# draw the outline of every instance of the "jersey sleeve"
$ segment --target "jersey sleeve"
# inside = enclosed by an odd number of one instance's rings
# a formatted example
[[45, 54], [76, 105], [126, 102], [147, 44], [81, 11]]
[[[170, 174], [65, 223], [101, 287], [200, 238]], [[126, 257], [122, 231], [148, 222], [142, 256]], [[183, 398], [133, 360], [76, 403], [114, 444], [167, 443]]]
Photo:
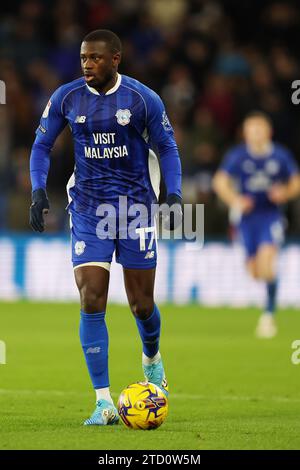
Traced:
[[226, 153], [219, 169], [219, 170], [223, 171], [227, 173], [231, 176], [234, 177], [238, 177], [240, 172], [239, 167], [239, 156], [236, 151], [235, 149], [231, 149]]
[[50, 165], [50, 153], [57, 137], [68, 123], [63, 114], [62, 106], [64, 95], [64, 93], [61, 86], [53, 94], [47, 104], [40, 119], [40, 123], [36, 131], [36, 136], [32, 148], [30, 158], [30, 173], [32, 188], [33, 191], [40, 188], [45, 189]]
[[165, 108], [161, 99], [156, 93], [152, 92], [152, 94], [146, 97], [146, 123], [151, 145], [154, 144], [157, 148], [159, 153], [163, 178], [166, 186], [167, 194], [175, 194], [181, 198], [181, 180], [182, 176], [181, 163], [177, 146], [174, 136], [174, 132], [167, 115]]
[[283, 149], [282, 156], [282, 167], [283, 175], [284, 179], [288, 179], [295, 175], [299, 173], [299, 168], [293, 155], [289, 150], [285, 149]]

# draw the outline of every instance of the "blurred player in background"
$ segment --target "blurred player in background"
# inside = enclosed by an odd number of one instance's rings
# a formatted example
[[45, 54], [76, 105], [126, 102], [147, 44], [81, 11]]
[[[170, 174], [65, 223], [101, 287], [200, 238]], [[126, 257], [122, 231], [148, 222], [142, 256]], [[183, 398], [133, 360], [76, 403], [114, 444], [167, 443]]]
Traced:
[[[108, 368], [108, 334], [105, 321], [110, 267], [114, 251], [117, 260], [123, 267], [125, 287], [131, 310], [134, 315], [143, 345], [142, 364], [145, 378], [168, 393], [164, 369], [159, 349], [160, 331], [160, 313], [153, 296], [157, 251], [154, 222], [149, 210], [158, 198], [160, 173], [157, 158], [151, 148], [154, 144], [159, 151], [162, 172], [167, 192], [167, 204], [174, 209], [173, 217], [169, 218], [171, 230], [181, 219], [181, 165], [172, 127], [167, 117], [163, 103], [156, 93], [136, 80], [118, 73], [118, 68], [121, 58], [121, 41], [112, 31], [97, 30], [88, 34], [82, 42], [80, 54], [83, 77], [62, 86], [55, 91], [44, 110], [32, 149], [30, 165], [32, 188], [32, 205], [30, 209], [30, 221], [33, 229], [40, 232], [44, 231], [44, 214], [50, 209], [46, 191], [50, 151], [57, 137], [68, 123], [73, 134], [75, 158], [75, 170], [68, 184], [69, 210], [71, 216], [72, 256], [76, 282], [80, 293], [81, 303], [80, 338], [87, 365], [96, 394], [96, 408], [91, 417], [85, 421], [85, 425], [103, 425], [117, 423], [118, 415], [110, 394]], [[149, 209], [146, 219], [142, 220], [138, 229], [134, 231], [140, 238], [130, 236], [118, 224], [115, 238], [107, 235], [105, 227], [99, 228], [99, 221], [103, 220], [97, 209], [104, 204], [115, 210], [117, 215], [125, 216], [119, 204], [119, 196], [127, 196], [128, 209], [137, 203]], [[128, 224], [131, 219], [128, 212]]]
[[218, 195], [229, 207], [232, 220], [237, 224], [247, 255], [247, 267], [250, 274], [256, 279], [266, 281], [267, 298], [264, 312], [259, 320], [256, 331], [257, 336], [263, 338], [270, 338], [276, 335], [277, 327], [274, 318], [276, 306], [277, 283], [276, 262], [279, 245], [283, 242], [284, 230], [280, 206], [300, 194], [300, 180], [297, 166], [293, 157], [290, 152], [278, 144], [272, 141], [272, 124], [268, 116], [259, 111], [253, 111], [246, 116], [243, 125], [243, 132], [245, 143], [237, 146], [228, 151], [220, 168], [214, 178], [214, 188]]

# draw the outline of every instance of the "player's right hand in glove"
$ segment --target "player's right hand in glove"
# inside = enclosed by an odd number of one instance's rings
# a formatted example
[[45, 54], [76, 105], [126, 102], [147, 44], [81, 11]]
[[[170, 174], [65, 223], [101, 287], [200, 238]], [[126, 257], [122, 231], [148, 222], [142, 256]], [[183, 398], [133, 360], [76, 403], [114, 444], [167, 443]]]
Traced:
[[45, 228], [44, 215], [48, 214], [50, 208], [49, 203], [45, 189], [38, 189], [32, 192], [32, 203], [30, 207], [30, 225], [33, 230], [39, 232], [43, 232]]

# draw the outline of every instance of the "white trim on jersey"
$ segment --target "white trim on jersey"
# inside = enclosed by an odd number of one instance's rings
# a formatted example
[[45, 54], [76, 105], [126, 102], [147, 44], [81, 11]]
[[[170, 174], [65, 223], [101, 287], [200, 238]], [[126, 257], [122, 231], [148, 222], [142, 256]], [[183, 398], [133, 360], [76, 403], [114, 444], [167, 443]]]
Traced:
[[[117, 80], [114, 86], [105, 93], [105, 95], [109, 95], [112, 94], [117, 91], [121, 84], [122, 79], [122, 75], [118, 73], [117, 74]], [[97, 95], [101, 95], [100, 94], [95, 88], [91, 87], [87, 84], [86, 85], [87, 87], [90, 92]]]
[[152, 187], [157, 199], [159, 198], [160, 186], [160, 181], [161, 177], [159, 163], [158, 164], [158, 159], [155, 153], [152, 149], [149, 149], [148, 160], [148, 168], [149, 172], [150, 180]]
[[[160, 168], [157, 156], [153, 150], [149, 148], [148, 159], [148, 168], [150, 179], [151, 185], [158, 201], [160, 192], [160, 187], [161, 175]], [[158, 226], [159, 222], [158, 215], [156, 212], [154, 220], [154, 228], [155, 226], [154, 234], [156, 245], [156, 253], [158, 257]], [[144, 133], [143, 136], [144, 138]]]
[[[68, 208], [72, 201], [72, 199], [70, 195], [70, 189], [74, 187], [75, 185], [75, 176], [74, 172], [73, 172], [67, 184], [66, 189], [68, 200], [68, 205], [66, 209]], [[69, 222], [70, 228], [71, 230], [73, 225], [72, 222], [72, 216], [70, 212], [69, 214]]]
[[143, 132], [142, 136], [146, 143], [150, 142], [149, 141], [149, 136], [147, 128], [145, 128]]
[[68, 201], [69, 205], [72, 201], [72, 199], [70, 195], [70, 189], [74, 187], [75, 185], [75, 176], [74, 171], [68, 181], [66, 188], [68, 199]]

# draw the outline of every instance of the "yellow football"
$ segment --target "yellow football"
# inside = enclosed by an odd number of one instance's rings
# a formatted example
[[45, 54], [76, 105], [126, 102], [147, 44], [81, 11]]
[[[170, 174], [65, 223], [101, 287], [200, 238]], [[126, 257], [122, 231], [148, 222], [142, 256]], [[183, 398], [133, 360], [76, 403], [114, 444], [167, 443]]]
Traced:
[[145, 430], [154, 429], [160, 426], [166, 418], [168, 413], [168, 400], [166, 396], [158, 386], [148, 382], [138, 382], [127, 386], [121, 393], [118, 402], [118, 412], [125, 426], [132, 429], [141, 429]]

